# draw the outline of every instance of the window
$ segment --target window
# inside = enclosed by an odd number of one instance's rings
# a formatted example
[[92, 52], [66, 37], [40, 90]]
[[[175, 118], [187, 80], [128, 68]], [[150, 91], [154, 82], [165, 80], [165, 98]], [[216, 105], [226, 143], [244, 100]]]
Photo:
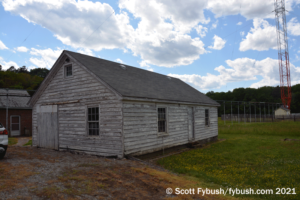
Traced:
[[208, 126], [209, 126], [209, 109], [205, 109], [205, 125]]
[[92, 108], [88, 108], [88, 134], [93, 136], [94, 135], [99, 135], [99, 109], [98, 107], [94, 107]]
[[68, 77], [72, 76], [72, 65], [69, 65], [65, 67], [65, 76]]
[[166, 108], [158, 108], [158, 132], [161, 133], [166, 132]]

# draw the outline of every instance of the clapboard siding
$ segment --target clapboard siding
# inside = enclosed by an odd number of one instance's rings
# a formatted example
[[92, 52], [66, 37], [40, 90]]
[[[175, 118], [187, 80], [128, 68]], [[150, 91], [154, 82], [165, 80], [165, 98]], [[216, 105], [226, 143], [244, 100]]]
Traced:
[[[217, 109], [216, 107], [205, 107], [199, 106], [195, 108], [195, 140], [200, 140], [210, 138], [218, 135]], [[209, 116], [210, 126], [205, 126], [205, 109], [209, 109]]]
[[[147, 103], [131, 102], [124, 102], [123, 105], [123, 124], [124, 142], [125, 154], [130, 154], [137, 155], [151, 152], [175, 146], [189, 143], [188, 128], [189, 130], [188, 121], [188, 105], [170, 104]], [[194, 141], [206, 139], [212, 137], [217, 136], [217, 108], [212, 107], [194, 106], [195, 112], [194, 116], [195, 124], [195, 139]], [[163, 137], [159, 136], [157, 130], [157, 107], [167, 107], [168, 135]], [[206, 108], [210, 110], [210, 127], [205, 127], [205, 118], [204, 113]]]
[[[138, 103], [124, 102], [123, 106], [124, 118], [124, 142], [125, 154], [140, 154], [157, 150], [171, 146], [183, 144], [188, 142], [187, 135], [184, 134], [187, 128], [187, 121], [186, 119], [187, 115], [186, 108], [181, 107], [172, 105], [149, 103]], [[169, 135], [164, 137], [158, 136], [157, 127], [157, 106], [167, 107], [168, 131]], [[175, 129], [179, 129], [176, 132]]]
[[[37, 107], [44, 104], [51, 103], [73, 101], [78, 101], [80, 102], [63, 104], [58, 105], [58, 120], [59, 142], [59, 148], [64, 149], [70, 149], [98, 155], [109, 156], [123, 156], [122, 129], [122, 103], [115, 94], [74, 61], [72, 61], [73, 77], [67, 78], [64, 77], [63, 67], [61, 67], [54, 76], [33, 107], [33, 145], [38, 145], [38, 140]], [[86, 112], [86, 108], [89, 106], [100, 106], [100, 136], [95, 136], [91, 137], [87, 135]]]

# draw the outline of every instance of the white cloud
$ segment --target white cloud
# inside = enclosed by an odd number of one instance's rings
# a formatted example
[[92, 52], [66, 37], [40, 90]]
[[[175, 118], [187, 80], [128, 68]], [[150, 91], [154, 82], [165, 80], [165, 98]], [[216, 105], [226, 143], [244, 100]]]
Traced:
[[241, 31], [240, 34], [242, 37], [246, 34], [245, 33], [244, 31]]
[[[200, 30], [198, 25], [209, 24], [211, 19], [204, 15], [204, 10], [207, 9], [215, 13], [215, 17], [240, 14], [249, 19], [256, 17], [274, 17], [273, 8], [273, 2], [268, 1], [264, 2], [245, 0], [232, 0], [228, 1], [218, 0], [207, 1], [191, 0], [154, 0], [150, 1], [130, 0], [120, 0], [118, 5], [121, 10], [116, 15], [113, 8], [108, 3], [93, 2], [90, 0], [81, 1], [69, 0], [32, 0], [28, 1], [22, 0], [1, 0], [2, 4], [5, 10], [22, 17], [28, 21], [46, 28], [52, 32], [56, 38], [66, 45], [68, 45], [82, 52], [90, 53], [104, 49], [113, 49], [117, 48], [132, 53], [136, 56], [140, 56], [143, 62], [149, 64], [167, 67], [171, 67], [190, 64], [200, 57], [201, 54], [207, 53], [203, 47], [203, 42], [198, 38], [193, 38], [189, 35], [192, 29], [199, 29], [198, 34], [203, 38], [207, 32], [204, 27]], [[135, 19], [139, 20], [136, 29], [130, 24], [129, 11]], [[291, 6], [295, 1], [293, 0], [287, 0], [287, 9], [292, 11]], [[217, 28], [218, 23], [218, 19], [212, 24], [211, 28]], [[37, 64], [37, 60], [31, 60]]]
[[65, 44], [77, 48], [85, 48], [97, 50], [105, 49], [124, 48], [130, 39], [133, 30], [129, 23], [129, 18], [126, 13], [122, 12], [118, 14], [113, 14], [114, 10], [111, 6], [105, 3], [86, 1], [63, 0], [59, 1], [41, 0], [33, 0], [29, 1], [17, 0], [13, 1], [9, 0], [3, 0], [2, 4], [5, 10], [23, 17], [28, 21], [42, 26], [53, 32], [55, 37]]
[[209, 46], [209, 48], [217, 50], [222, 50], [220, 49], [224, 48], [226, 41], [227, 40], [224, 40], [216, 35], [214, 35], [213, 40], [214, 38], [214, 42], [213, 46]]
[[[17, 0], [13, 1], [9, 0], [3, 0], [2, 4], [5, 10], [21, 16], [30, 22], [40, 25], [53, 32], [54, 36], [64, 44], [69, 45], [77, 49], [86, 49], [98, 51], [105, 49], [112, 49], [119, 48], [125, 51], [130, 50], [136, 56], [140, 56], [146, 63], [161, 66], [170, 67], [190, 64], [205, 52], [202, 41], [198, 38], [192, 38], [188, 35], [193, 28], [199, 25], [199, 23], [205, 24], [209, 23], [210, 19], [205, 17], [203, 11], [207, 5], [207, 1], [189, 0], [184, 2], [177, 0], [167, 0], [163, 1], [159, 0], [148, 1], [128, 0], [120, 0], [119, 3], [121, 10], [119, 14], [114, 14], [114, 9], [106, 3], [87, 1], [77, 1], [71, 0], [51, 1], [33, 0], [29, 1]], [[130, 24], [130, 20], [127, 13], [129, 10], [135, 18], [140, 20], [135, 30]]]
[[213, 29], [217, 28], [218, 22], [218, 20], [216, 20], [215, 23], [212, 24], [211, 29]]
[[237, 25], [242, 25], [242, 22], [238, 22]]
[[295, 36], [299, 36], [300, 34], [300, 24], [296, 18], [292, 18], [287, 24], [287, 29], [289, 33], [290, 34]]
[[135, 52], [139, 52], [140, 56], [144, 61], [144, 63], [167, 67], [171, 67], [183, 65], [188, 65], [194, 62], [193, 61], [198, 59], [200, 54], [203, 54], [207, 51], [205, 51], [203, 42], [198, 38], [193, 39], [188, 35], [178, 35], [166, 40], [160, 42], [160, 45], [154, 45], [150, 42], [142, 42], [141, 40], [142, 45], [131, 46], [131, 49]]
[[206, 24], [210, 22], [209, 18], [206, 19], [203, 12], [207, 5], [207, 1], [191, 0], [182, 1], [180, 0], [154, 0], [150, 1], [128, 0], [119, 0], [119, 6], [121, 9], [125, 9], [132, 13], [135, 17], [141, 19], [141, 24], [138, 26], [143, 26], [149, 30], [154, 29], [158, 31], [163, 28], [163, 25], [169, 24], [164, 20], [170, 20], [174, 26], [174, 30], [184, 33], [188, 32], [199, 23]]
[[[226, 62], [229, 67], [228, 69], [223, 66], [216, 67], [215, 71], [219, 73], [216, 75], [208, 73], [204, 76], [196, 74], [192, 74], [190, 75], [186, 74], [182, 75], [174, 74], [169, 74], [169, 76], [177, 77], [199, 89], [206, 90], [219, 88], [225, 85], [230, 82], [237, 82], [253, 80], [258, 80], [259, 77], [262, 77], [262, 80], [252, 84], [251, 87], [256, 88], [264, 86], [272, 86], [279, 85], [280, 82], [278, 68], [278, 60], [276, 59], [267, 58], [263, 60], [257, 61], [253, 59], [247, 58], [239, 58], [235, 60], [227, 60]], [[292, 64], [290, 65], [292, 85], [300, 83], [300, 67], [296, 67]]]
[[19, 47], [18, 48], [17, 46], [16, 51], [23, 52], [27, 52], [29, 49], [23, 46]]
[[[140, 19], [138, 26], [134, 33], [134, 41], [126, 46], [133, 52], [135, 56], [140, 56], [143, 60], [144, 65], [152, 64], [153, 65], [168, 67], [191, 64], [194, 60], [198, 59], [200, 55], [206, 52], [202, 41], [198, 38], [192, 38], [188, 34], [199, 22], [206, 23], [209, 21], [204, 16], [201, 10], [205, 7], [206, 2], [194, 0], [184, 1], [186, 2], [178, 1], [174, 2], [173, 0], [159, 1], [161, 0], [145, 1], [141, 2], [137, 0], [121, 0], [119, 5], [121, 9], [125, 9], [132, 13], [134, 17]], [[200, 10], [196, 11], [193, 6], [200, 8]], [[185, 11], [189, 9], [189, 13]]]
[[58, 50], [53, 50], [49, 48], [47, 49], [42, 49], [44, 50], [39, 49], [31, 48], [30, 54], [36, 57], [30, 57], [30, 62], [34, 64], [36, 66], [40, 68], [51, 68], [62, 52], [62, 50], [58, 48], [56, 49]]
[[0, 39], [0, 50], [8, 49], [2, 41]]
[[[272, 12], [274, 9], [274, 1], [264, 1], [242, 0], [232, 0], [228, 1], [220, 0], [209, 0], [206, 8], [210, 10], [215, 14], [217, 18], [220, 17], [230, 15], [235, 15], [240, 14], [246, 18], [246, 19], [263, 18], [273, 18], [275, 17], [274, 12]], [[292, 5], [295, 4], [299, 4], [300, 2], [299, 0], [286, 0], [286, 9], [290, 11], [292, 11]]]
[[154, 69], [150, 66], [149, 66], [147, 62], [143, 61], [142, 61], [138, 64], [140, 64], [140, 67], [145, 68], [147, 69], [145, 70], [152, 71], [153, 73]]
[[79, 53], [92, 56], [95, 56], [92, 50], [85, 48], [83, 49], [81, 49], [77, 51]]
[[198, 35], [203, 38], [204, 36], [205, 38], [207, 31], [208, 33], [208, 29], [207, 28], [202, 26], [203, 25], [199, 25], [195, 27], [195, 29]]
[[118, 58], [114, 61], [121, 63], [125, 63], [119, 58]]
[[19, 68], [19, 65], [16, 63], [12, 61], [7, 62], [5, 61], [4, 60], [1, 56], [0, 58], [0, 65], [2, 66], [2, 70], [6, 70], [12, 66], [16, 67], [14, 68]]
[[254, 27], [249, 31], [245, 39], [244, 38], [240, 44], [239, 51], [256, 50], [261, 51], [270, 49], [271, 48], [276, 49], [277, 45], [277, 38], [276, 27], [274, 26], [269, 25], [269, 24], [266, 20], [258, 19], [254, 19], [253, 22]]

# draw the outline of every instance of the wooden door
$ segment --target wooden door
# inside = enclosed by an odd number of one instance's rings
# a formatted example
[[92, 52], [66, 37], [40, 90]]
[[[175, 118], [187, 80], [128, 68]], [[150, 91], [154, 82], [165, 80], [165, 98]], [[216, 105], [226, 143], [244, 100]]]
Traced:
[[188, 135], [189, 141], [193, 141], [195, 139], [194, 128], [194, 108], [192, 107], [188, 107]]
[[39, 145], [37, 146], [44, 148], [54, 149], [58, 150], [58, 144], [59, 146], [58, 139], [58, 120], [57, 109], [57, 105], [48, 105], [46, 106], [41, 106], [38, 111], [38, 141]]
[[11, 136], [20, 136], [20, 116], [10, 116], [10, 126]]

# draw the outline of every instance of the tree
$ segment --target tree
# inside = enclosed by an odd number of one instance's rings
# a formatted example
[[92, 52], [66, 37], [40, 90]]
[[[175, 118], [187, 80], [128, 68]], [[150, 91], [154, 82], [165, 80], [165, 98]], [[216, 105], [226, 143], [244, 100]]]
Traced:
[[45, 78], [49, 72], [50, 71], [46, 68], [34, 68], [36, 69], [31, 69], [29, 73], [30, 75], [35, 76], [35, 75], [40, 77]]
[[0, 65], [0, 71], [2, 71], [2, 65]]
[[13, 66], [11, 66], [11, 67], [6, 70], [6, 71], [15, 72], [17, 71], [15, 67]]
[[28, 69], [25, 67], [27, 66], [23, 66], [16, 70], [17, 73], [29, 73]]

